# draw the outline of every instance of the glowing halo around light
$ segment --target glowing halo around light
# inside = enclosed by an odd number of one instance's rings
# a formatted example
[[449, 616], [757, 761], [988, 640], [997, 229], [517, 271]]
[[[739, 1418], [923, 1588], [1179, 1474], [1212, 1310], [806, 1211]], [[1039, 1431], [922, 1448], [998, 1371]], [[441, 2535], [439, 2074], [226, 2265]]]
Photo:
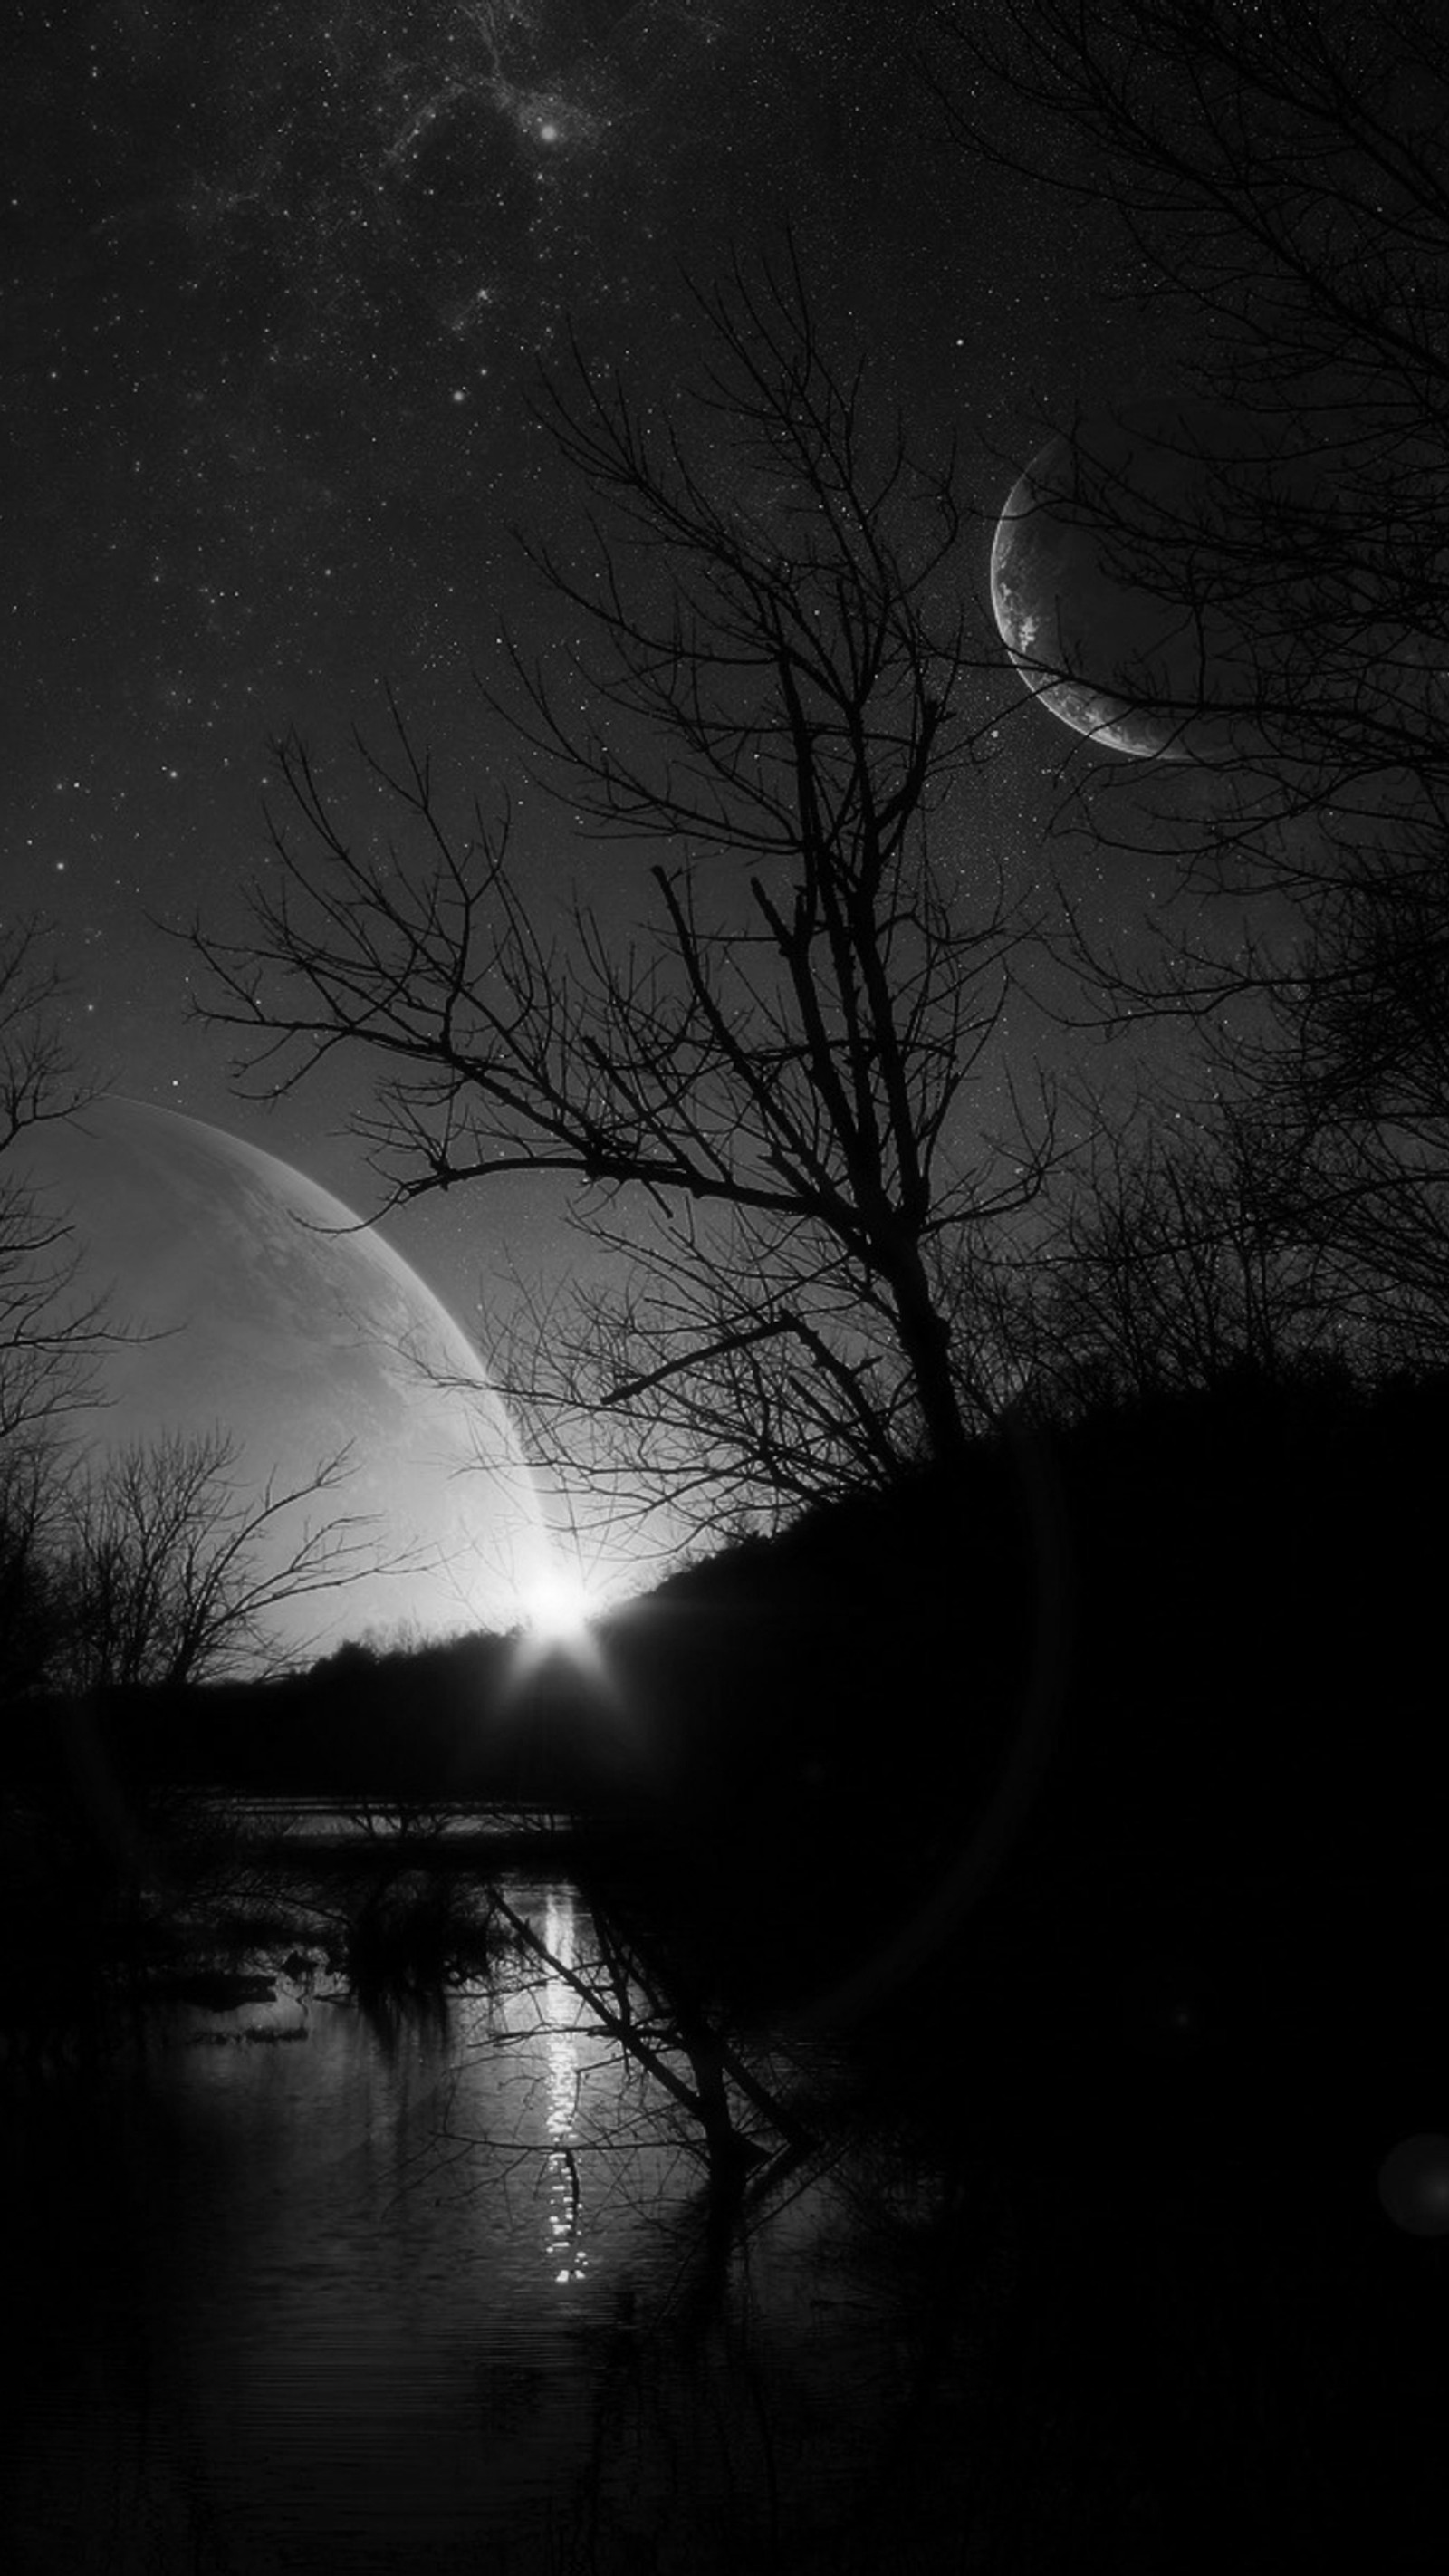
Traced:
[[524, 1597], [524, 1622], [527, 1639], [544, 1651], [576, 1651], [586, 1646], [593, 1622], [601, 1615], [602, 1601], [580, 1566], [556, 1552], [528, 1583]]

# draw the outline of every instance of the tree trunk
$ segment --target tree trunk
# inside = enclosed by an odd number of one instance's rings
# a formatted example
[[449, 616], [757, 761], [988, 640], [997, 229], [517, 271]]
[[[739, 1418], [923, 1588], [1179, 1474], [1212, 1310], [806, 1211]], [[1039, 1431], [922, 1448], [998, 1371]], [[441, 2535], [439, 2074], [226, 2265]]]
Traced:
[[906, 1260], [893, 1268], [892, 1289], [902, 1347], [910, 1367], [932, 1461], [951, 1472], [964, 1466], [968, 1443], [951, 1367], [950, 1327], [936, 1309], [919, 1255], [913, 1247]]

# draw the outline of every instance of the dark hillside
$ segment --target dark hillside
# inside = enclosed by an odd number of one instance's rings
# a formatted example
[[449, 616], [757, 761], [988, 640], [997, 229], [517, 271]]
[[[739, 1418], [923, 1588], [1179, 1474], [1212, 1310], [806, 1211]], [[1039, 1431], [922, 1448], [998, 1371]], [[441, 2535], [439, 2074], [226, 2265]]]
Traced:
[[[1078, 1957], [1137, 1938], [1144, 1914], [1189, 1938], [1205, 1913], [1250, 1952], [1259, 1919], [1399, 1922], [1399, 1947], [1424, 1951], [1426, 1893], [1438, 1885], [1449, 1762], [1441, 1646], [1449, 1382], [1364, 1392], [1335, 1380], [1291, 1389], [1253, 1384], [1094, 1419], [1050, 1439], [982, 1447], [966, 1489], [947, 1494], [935, 1480], [811, 1516], [769, 1546], [732, 1550], [680, 1577], [611, 1625], [606, 1651], [652, 1756], [639, 1775], [679, 1862], [679, 1888], [701, 1895], [736, 1968], [763, 1991], [818, 1995], [880, 1960], [888, 1994], [933, 1951], [947, 1980], [976, 1947], [982, 1921]], [[984, 1802], [1026, 1730], [1046, 1748], [1045, 1771], [992, 1876], [968, 1866]]]
[[[597, 1631], [597, 1662], [531, 1661], [512, 1641], [483, 1638], [391, 1656], [351, 1647], [305, 1674], [268, 1684], [114, 1698], [86, 1719], [102, 1767], [123, 1782], [182, 1780], [382, 1797], [529, 1799], [634, 1824], [675, 1907], [692, 1912], [720, 1971], [763, 2009], [871, 1982], [886, 1997], [977, 1943], [981, 1920], [1073, 1924], [1072, 1946], [1125, 1910], [1292, 1911], [1297, 1891], [1358, 1888], [1360, 1911], [1438, 1883], [1448, 1761], [1441, 1637], [1449, 1378], [1365, 1392], [1331, 1378], [1295, 1387], [1251, 1384], [1101, 1415], [1065, 1431], [984, 1441], [954, 1486], [934, 1476], [807, 1515], [777, 1538], [728, 1548], [625, 1607]], [[11, 1773], [65, 1777], [76, 1737], [25, 1702], [12, 1710], [7, 1742]], [[1015, 1784], [1004, 1831], [983, 1851], [979, 1830], [1003, 1778]]]

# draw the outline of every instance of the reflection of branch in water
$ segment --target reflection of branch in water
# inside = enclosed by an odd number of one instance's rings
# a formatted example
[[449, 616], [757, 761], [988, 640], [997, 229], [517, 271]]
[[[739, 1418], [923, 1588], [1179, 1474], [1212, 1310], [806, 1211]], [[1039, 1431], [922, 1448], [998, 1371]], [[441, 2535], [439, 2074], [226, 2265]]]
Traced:
[[[546, 1914], [536, 1919], [491, 1882], [470, 1890], [487, 1983], [475, 1993], [469, 2053], [516, 2052], [524, 2061], [525, 2098], [503, 2135], [492, 2120], [477, 2125], [462, 2062], [446, 2077], [444, 2114], [406, 2179], [482, 2189], [468, 2168], [485, 2156], [487, 2189], [509, 2195], [514, 2178], [529, 2177], [533, 2207], [546, 2195], [546, 2250], [558, 2282], [581, 2281], [603, 2205], [617, 2204], [619, 2190], [653, 2227], [677, 2219], [693, 2242], [683, 2269], [698, 2272], [697, 2220], [707, 2220], [706, 2272], [716, 2280], [747, 2232], [793, 2197], [792, 2184], [833, 2162], [762, 2070], [725, 2033], [669, 1940], [626, 1925], [612, 1897], [579, 1906], [577, 1947], [573, 1889], [549, 1888]], [[596, 2207], [584, 2156], [613, 2159], [603, 2203]], [[701, 2153], [708, 2177], [703, 2210], [687, 2177]]]
[[[810, 2142], [802, 2126], [743, 2061], [686, 1986], [674, 1963], [652, 1958], [646, 1971], [639, 1943], [594, 1910], [603, 1978], [589, 1977], [551, 1948], [495, 1888], [490, 1901], [509, 1927], [519, 1947], [579, 2000], [591, 2020], [703, 2131], [711, 2182], [737, 2196], [751, 2168], [803, 2153]], [[781, 2145], [773, 2151], [737, 2127], [726, 2078], [773, 2129]], [[634, 2009], [633, 1988], [638, 1987], [651, 2013], [642, 2020]], [[693, 2081], [687, 2081], [670, 2061], [672, 2053], [684, 2057]]]

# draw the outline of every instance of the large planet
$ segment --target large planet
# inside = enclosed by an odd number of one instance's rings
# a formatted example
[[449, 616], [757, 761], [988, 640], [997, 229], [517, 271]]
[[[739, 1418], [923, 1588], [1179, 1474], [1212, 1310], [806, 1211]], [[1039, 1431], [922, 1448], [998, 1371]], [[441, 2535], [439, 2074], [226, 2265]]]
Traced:
[[236, 1444], [230, 1479], [250, 1496], [304, 1486], [322, 1461], [348, 1449], [348, 1472], [336, 1489], [291, 1506], [276, 1524], [277, 1563], [325, 1519], [357, 1514], [367, 1570], [342, 1587], [306, 1595], [268, 1615], [280, 1658], [298, 1662], [361, 1635], [407, 1628], [424, 1638], [516, 1624], [548, 1569], [550, 1553], [540, 1504], [507, 1411], [461, 1327], [396, 1249], [341, 1201], [283, 1160], [210, 1124], [129, 1099], [109, 1096], [30, 1134], [28, 1176], [74, 1224], [79, 1264], [74, 1297], [108, 1292], [119, 1320], [150, 1338], [123, 1340], [104, 1354], [96, 1403], [66, 1425], [98, 1465], [138, 1438], [223, 1432]]
[[1252, 709], [1263, 667], [1261, 626], [1255, 634], [1249, 603], [1262, 585], [1253, 529], [1272, 525], [1294, 471], [1262, 428], [1219, 406], [1154, 397], [1129, 403], [1050, 440], [1015, 482], [997, 525], [991, 559], [992, 604], [1000, 634], [1025, 685], [1058, 721], [1110, 752], [1166, 762], [1218, 759], [1250, 746], [1236, 711]]

